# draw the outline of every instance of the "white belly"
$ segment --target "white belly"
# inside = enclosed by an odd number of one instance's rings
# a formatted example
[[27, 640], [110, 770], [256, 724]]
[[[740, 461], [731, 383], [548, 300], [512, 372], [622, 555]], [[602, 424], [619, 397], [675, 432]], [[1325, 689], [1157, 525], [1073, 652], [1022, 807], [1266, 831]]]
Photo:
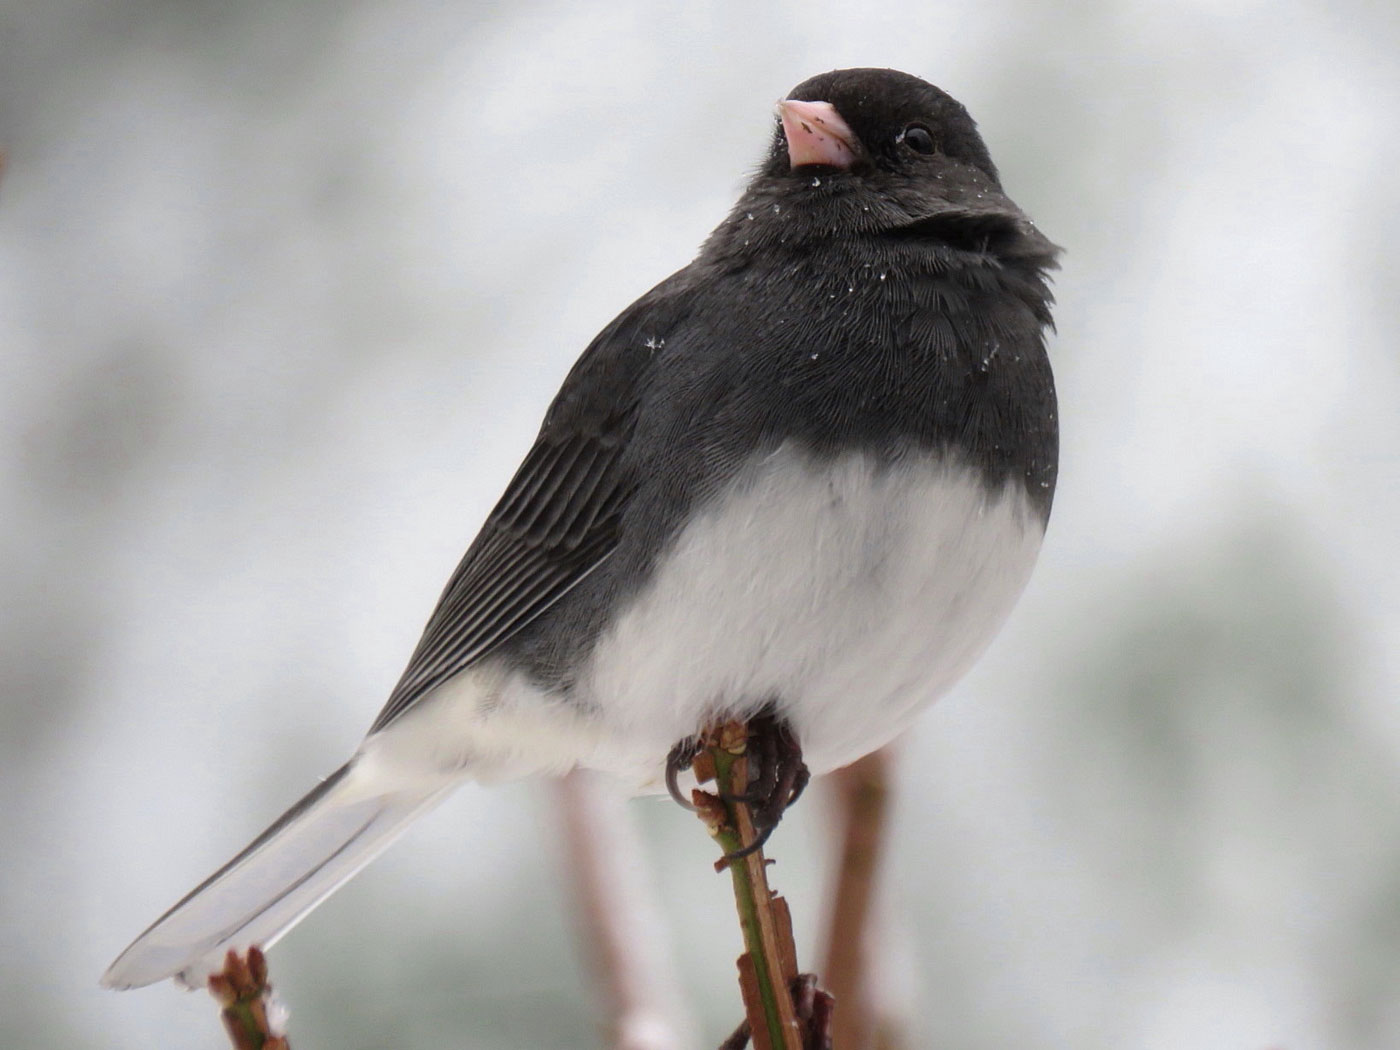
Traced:
[[751, 466], [688, 527], [658, 565], [654, 576], [600, 639], [569, 698], [546, 695], [522, 676], [489, 659], [445, 685], [387, 732], [378, 743], [412, 766], [429, 758], [439, 770], [452, 763], [480, 779], [562, 769], [579, 764], [616, 773], [644, 789], [657, 787], [669, 748], [718, 716], [748, 714], [771, 700], [793, 726], [814, 774], [837, 768], [888, 742], [970, 668], [1001, 626], [1029, 576], [1043, 537], [1042, 524], [1018, 483], [991, 494], [968, 468], [938, 459], [913, 456], [879, 471], [866, 456], [853, 454], [825, 463], [787, 446]]
[[734, 710], [741, 715], [772, 699], [792, 723], [814, 774], [837, 768], [886, 743], [969, 669], [997, 632], [1026, 583], [1041, 543], [1044, 528], [1018, 484], [992, 496], [968, 469], [929, 458], [912, 458], [878, 472], [869, 457], [853, 454], [825, 464], [787, 447], [756, 465], [684, 532], [650, 584], [600, 642], [580, 683], [580, 698], [598, 709], [611, 729], [589, 764], [656, 777], [658, 754], [717, 715]]

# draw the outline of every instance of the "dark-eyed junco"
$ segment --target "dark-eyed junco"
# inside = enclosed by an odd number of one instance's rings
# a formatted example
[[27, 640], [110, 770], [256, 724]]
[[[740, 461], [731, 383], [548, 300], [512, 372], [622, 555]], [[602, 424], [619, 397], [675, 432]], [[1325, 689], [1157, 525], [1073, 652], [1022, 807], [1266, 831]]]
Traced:
[[1031, 573], [1050, 511], [1057, 472], [1056, 400], [1043, 337], [1051, 319], [1046, 277], [1057, 252], [1002, 190], [995, 167], [964, 106], [923, 80], [891, 70], [853, 69], [812, 77], [782, 102], [771, 148], [737, 204], [690, 263], [629, 306], [587, 347], [550, 408], [534, 445], [449, 582], [401, 679], [356, 754], [226, 866], [159, 919], [113, 962], [102, 983], [121, 989], [172, 977], [199, 984], [229, 948], [271, 944], [460, 782], [561, 773], [577, 766], [615, 773], [642, 791], [660, 790], [701, 728], [727, 718], [765, 721], [782, 744], [770, 756], [784, 770], [769, 825], [800, 783], [801, 762], [821, 774], [884, 745], [969, 669], [1000, 627]]

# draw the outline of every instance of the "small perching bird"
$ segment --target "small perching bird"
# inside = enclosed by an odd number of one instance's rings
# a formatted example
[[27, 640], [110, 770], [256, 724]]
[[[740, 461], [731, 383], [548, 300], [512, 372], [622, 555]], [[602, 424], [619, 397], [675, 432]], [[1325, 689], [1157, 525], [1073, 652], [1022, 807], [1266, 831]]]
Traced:
[[113, 962], [102, 983], [124, 989], [171, 977], [199, 985], [229, 949], [271, 944], [462, 781], [600, 769], [627, 779], [639, 792], [660, 790], [704, 727], [731, 718], [769, 727], [761, 830], [769, 831], [804, 777], [843, 766], [888, 742], [968, 670], [996, 633], [1028, 580], [1049, 517], [1057, 471], [1056, 399], [1043, 336], [1052, 319], [1046, 277], [1058, 251], [1003, 192], [995, 167], [965, 108], [938, 88], [894, 70], [852, 69], [812, 77], [782, 101], [770, 151], [733, 210], [690, 263], [625, 309], [585, 350], [549, 409], [535, 444], [451, 578], [401, 679], [355, 755], [218, 872], [158, 920]]

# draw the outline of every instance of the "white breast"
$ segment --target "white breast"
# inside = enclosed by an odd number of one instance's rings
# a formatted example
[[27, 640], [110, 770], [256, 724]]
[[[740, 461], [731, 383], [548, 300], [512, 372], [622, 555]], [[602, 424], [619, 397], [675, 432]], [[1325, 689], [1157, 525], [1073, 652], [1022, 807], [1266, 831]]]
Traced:
[[670, 747], [720, 715], [750, 713], [771, 700], [793, 725], [814, 774], [837, 768], [886, 743], [967, 671], [997, 632], [1027, 581], [1043, 537], [1043, 527], [1019, 483], [991, 493], [970, 468], [941, 458], [912, 456], [882, 469], [859, 453], [824, 461], [787, 446], [752, 464], [686, 528], [658, 564], [653, 577], [600, 639], [569, 697], [547, 695], [522, 675], [490, 659], [447, 683], [387, 731], [366, 741], [367, 749], [405, 773], [452, 768], [480, 779], [562, 770], [577, 763], [619, 774], [645, 789], [657, 787]]
[[841, 766], [889, 741], [970, 668], [1000, 627], [1029, 577], [1044, 531], [1019, 484], [992, 495], [969, 468], [930, 457], [914, 457], [878, 471], [870, 458], [856, 454], [822, 462], [787, 446], [756, 464], [683, 533], [649, 584], [601, 641], [579, 685], [579, 699], [596, 706], [610, 729], [591, 763], [625, 772], [656, 774], [658, 754], [723, 711], [756, 707], [772, 699], [793, 725], [814, 773]]

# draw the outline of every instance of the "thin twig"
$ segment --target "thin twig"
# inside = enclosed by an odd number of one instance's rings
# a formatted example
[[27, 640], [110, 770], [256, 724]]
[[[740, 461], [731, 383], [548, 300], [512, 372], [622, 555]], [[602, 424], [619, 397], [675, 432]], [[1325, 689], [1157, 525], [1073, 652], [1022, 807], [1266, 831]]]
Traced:
[[598, 984], [605, 1005], [610, 1045], [618, 1050], [676, 1050], [688, 1044], [680, 1033], [691, 1029], [681, 1015], [679, 983], [661, 935], [663, 924], [655, 893], [643, 875], [644, 867], [635, 830], [624, 804], [592, 775], [578, 770], [558, 781], [557, 796], [563, 824], [565, 858], [581, 928], [581, 937], [592, 963], [588, 968]]
[[209, 977], [208, 986], [210, 991], [222, 1004], [222, 1021], [235, 1050], [290, 1050], [290, 1045], [282, 1030], [284, 1011], [272, 996], [272, 987], [267, 978], [267, 963], [262, 951], [253, 945], [244, 957], [231, 950], [227, 953], [224, 971]]
[[[789, 989], [798, 975], [790, 918], [785, 901], [775, 896], [767, 884], [766, 862], [761, 849], [728, 862], [746, 951], [737, 961], [748, 1023], [755, 1050], [803, 1050], [804, 1038]], [[707, 734], [695, 769], [701, 782], [714, 778], [719, 793], [715, 795], [696, 790], [695, 800], [701, 816], [726, 855], [737, 853], [757, 840], [746, 804], [722, 800], [742, 794], [749, 787], [745, 757], [747, 727], [741, 723], [729, 723]]]

